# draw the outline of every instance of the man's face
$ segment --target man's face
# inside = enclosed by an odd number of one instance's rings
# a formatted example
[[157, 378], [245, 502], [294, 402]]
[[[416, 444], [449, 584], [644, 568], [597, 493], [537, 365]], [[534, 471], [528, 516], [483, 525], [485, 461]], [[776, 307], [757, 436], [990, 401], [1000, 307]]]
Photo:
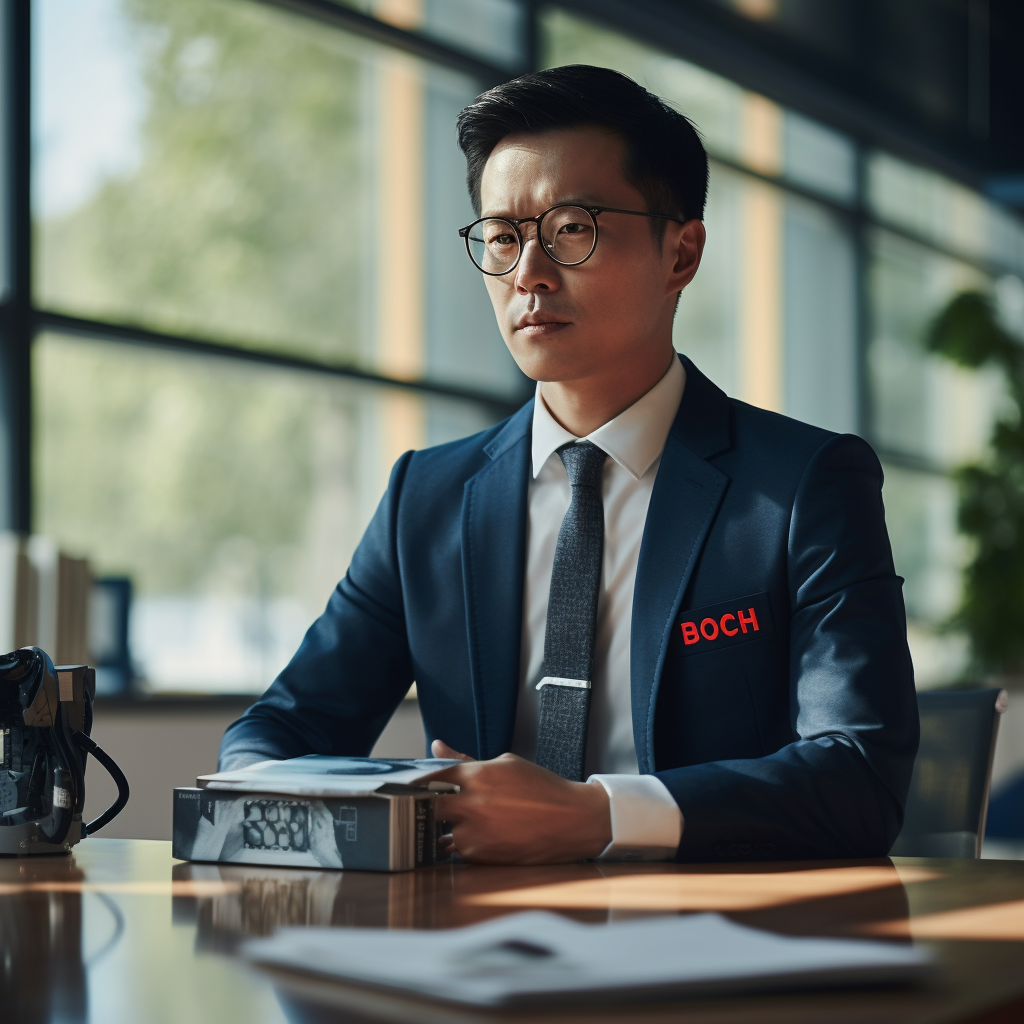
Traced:
[[[562, 266], [550, 259], [537, 243], [535, 224], [522, 225], [527, 241], [516, 269], [502, 277], [484, 277], [502, 335], [519, 367], [533, 380], [572, 381], [626, 367], [652, 345], [669, 347], [675, 295], [679, 288], [677, 258], [679, 226], [669, 221], [664, 244], [657, 245], [650, 218], [603, 212], [597, 218], [599, 242], [592, 257], [578, 266]], [[645, 199], [624, 177], [625, 141], [619, 136], [598, 128], [577, 128], [532, 135], [511, 135], [501, 141], [487, 160], [481, 180], [481, 216], [535, 217], [556, 204], [567, 203], [646, 211]]]

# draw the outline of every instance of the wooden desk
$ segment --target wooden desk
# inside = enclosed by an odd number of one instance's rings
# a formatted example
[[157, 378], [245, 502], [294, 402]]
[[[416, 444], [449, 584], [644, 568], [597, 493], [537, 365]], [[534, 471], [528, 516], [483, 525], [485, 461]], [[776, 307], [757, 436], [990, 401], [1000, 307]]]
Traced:
[[895, 860], [789, 865], [690, 866], [585, 864], [537, 868], [445, 867], [398, 875], [189, 865], [171, 860], [169, 842], [91, 839], [76, 847], [71, 858], [0, 859], [0, 1019], [11, 1024], [90, 1021], [100, 1024], [272, 1024], [331, 1021], [408, 1020], [419, 1024], [519, 1020], [521, 1015], [488, 1014], [393, 999], [352, 988], [314, 983], [298, 990], [316, 995], [316, 1003], [297, 997], [291, 980], [254, 971], [232, 954], [242, 938], [266, 934], [279, 924], [446, 928], [530, 907], [549, 907], [584, 921], [603, 922], [641, 914], [720, 910], [740, 922], [789, 934], [885, 936], [889, 941], [923, 941], [938, 951], [942, 979], [927, 989], [790, 995], [527, 1015], [532, 1024], [552, 1022], [779, 1022], [803, 1021], [1003, 1024], [1024, 1021], [1024, 862]]

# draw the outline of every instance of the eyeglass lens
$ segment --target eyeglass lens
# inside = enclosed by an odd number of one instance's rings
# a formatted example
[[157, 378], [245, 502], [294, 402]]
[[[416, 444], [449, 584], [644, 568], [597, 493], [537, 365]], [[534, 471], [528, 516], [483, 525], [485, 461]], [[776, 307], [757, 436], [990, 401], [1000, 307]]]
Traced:
[[[591, 255], [596, 244], [596, 225], [590, 212], [580, 207], [565, 206], [555, 208], [545, 213], [540, 222], [540, 241], [549, 255], [559, 263], [566, 265], [581, 263]], [[519, 237], [513, 224], [503, 218], [493, 218], [480, 221], [473, 225], [467, 237], [469, 253], [477, 267], [490, 275], [501, 275], [510, 271], [516, 264], [520, 255]]]

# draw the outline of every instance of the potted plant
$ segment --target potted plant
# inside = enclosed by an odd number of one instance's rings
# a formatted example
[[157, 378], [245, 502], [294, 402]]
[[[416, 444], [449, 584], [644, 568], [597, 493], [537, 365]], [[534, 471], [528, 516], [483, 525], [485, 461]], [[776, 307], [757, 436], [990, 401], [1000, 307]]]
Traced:
[[961, 532], [972, 540], [973, 556], [964, 570], [961, 602], [948, 625], [964, 631], [969, 639], [972, 677], [1003, 686], [1024, 687], [1024, 342], [1012, 336], [999, 322], [992, 297], [976, 290], [957, 294], [931, 324], [925, 341], [929, 349], [964, 367], [998, 366], [1006, 382], [1008, 405], [994, 424], [987, 456], [957, 469], [954, 474], [959, 494], [958, 523]]

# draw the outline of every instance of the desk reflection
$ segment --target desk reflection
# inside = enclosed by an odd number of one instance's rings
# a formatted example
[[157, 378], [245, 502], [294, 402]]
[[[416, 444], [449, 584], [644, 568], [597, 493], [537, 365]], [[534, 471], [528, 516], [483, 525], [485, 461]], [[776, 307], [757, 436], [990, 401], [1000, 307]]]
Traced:
[[85, 877], [70, 858], [40, 857], [19, 861], [14, 871], [5, 872], [0, 889], [0, 1012], [4, 1020], [24, 1024], [41, 1024], [58, 1021], [74, 1024], [87, 1019], [88, 997], [82, 946], [82, 892], [78, 887]]
[[[243, 939], [270, 935], [277, 927], [298, 926], [401, 928], [447, 928], [473, 924], [504, 914], [530, 909], [551, 909], [586, 923], [606, 923], [640, 916], [716, 911], [741, 924], [789, 935], [859, 935], [872, 921], [907, 922], [910, 908], [904, 884], [935, 878], [934, 872], [903, 873], [903, 878], [888, 860], [851, 867], [818, 864], [785, 871], [770, 865], [690, 866], [685, 873], [670, 865], [573, 864], [522, 868], [446, 866], [396, 874], [291, 869], [238, 865], [177, 864], [173, 869], [173, 920], [196, 927], [196, 949], [232, 953]], [[906, 941], [906, 931], [892, 931], [893, 941]]]
[[256, 867], [237, 865], [176, 864], [173, 869], [174, 882], [222, 883], [209, 895], [173, 895], [172, 912], [174, 923], [196, 926], [196, 949], [231, 953], [243, 939], [271, 935], [276, 928], [290, 926], [379, 927], [414, 927], [418, 876], [412, 873], [391, 874]]

